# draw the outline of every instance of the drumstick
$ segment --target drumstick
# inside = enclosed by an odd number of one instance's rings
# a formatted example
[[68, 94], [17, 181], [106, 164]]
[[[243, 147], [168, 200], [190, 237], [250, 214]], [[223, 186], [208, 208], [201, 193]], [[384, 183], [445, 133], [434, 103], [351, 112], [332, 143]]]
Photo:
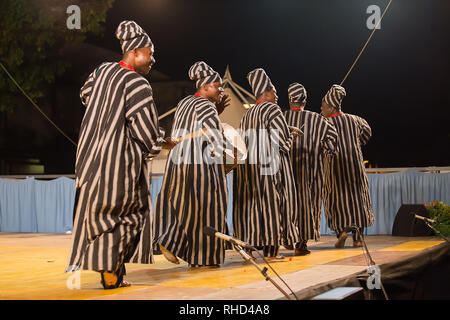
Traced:
[[178, 143], [186, 139], [188, 139], [200, 137], [208, 130], [205, 128], [203, 128], [187, 135], [182, 136], [175, 140], [173, 141], [176, 143]]
[[[181, 137], [172, 141], [176, 144], [175, 145], [182, 141], [186, 139], [194, 138], [202, 136], [205, 131], [208, 130], [205, 128], [203, 128], [187, 135]], [[148, 157], [144, 159], [149, 162], [155, 157]]]

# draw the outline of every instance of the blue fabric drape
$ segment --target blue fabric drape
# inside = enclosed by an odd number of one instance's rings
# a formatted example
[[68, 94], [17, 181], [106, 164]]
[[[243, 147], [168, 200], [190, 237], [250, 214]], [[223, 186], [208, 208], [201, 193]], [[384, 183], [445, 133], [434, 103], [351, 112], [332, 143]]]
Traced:
[[[74, 180], [64, 177], [49, 181], [42, 181], [31, 178], [23, 180], [12, 180], [0, 179], [0, 232], [25, 232], [64, 233], [72, 228], [72, 219], [75, 194]], [[391, 234], [393, 223], [397, 212], [402, 204], [418, 204], [437, 200], [450, 204], [450, 173], [425, 173], [414, 171], [403, 171], [403, 172], [383, 174], [369, 174], [368, 178], [373, 210], [375, 217], [375, 222], [373, 226], [367, 229], [365, 233], [369, 235], [382, 234]], [[153, 205], [162, 185], [162, 177], [153, 177], [150, 191]], [[229, 192], [229, 203], [227, 213], [229, 232], [232, 233], [232, 192]], [[334, 234], [327, 226], [325, 218], [322, 210], [320, 234]], [[227, 179], [228, 189], [232, 191], [232, 174], [228, 174]]]
[[73, 224], [72, 220], [75, 192], [74, 180], [64, 177], [49, 181], [40, 181], [33, 178], [29, 178], [22, 180], [12, 180], [0, 179], [0, 232], [29, 232], [52, 233], [64, 233], [72, 228]]
[[[368, 228], [364, 233], [368, 235], [387, 234], [391, 234], [393, 225], [397, 212], [402, 204], [419, 204], [436, 200], [450, 204], [450, 173], [426, 173], [409, 170], [401, 172], [382, 174], [368, 174], [368, 180], [375, 220], [374, 225]], [[321, 228], [321, 234], [335, 234], [327, 226], [323, 211], [322, 209]]]

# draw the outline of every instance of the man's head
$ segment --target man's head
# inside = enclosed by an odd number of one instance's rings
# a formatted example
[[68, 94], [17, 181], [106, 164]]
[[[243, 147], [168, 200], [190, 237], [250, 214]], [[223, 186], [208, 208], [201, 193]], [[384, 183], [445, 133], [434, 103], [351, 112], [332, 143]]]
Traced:
[[265, 91], [257, 97], [257, 100], [262, 100], [274, 103], [275, 104], [277, 104], [278, 100], [278, 98], [275, 87], [271, 89]]
[[322, 100], [321, 109], [321, 113], [324, 117], [328, 118], [333, 114], [337, 113], [338, 112], [336, 108], [331, 105], [327, 104], [323, 98]]
[[134, 21], [122, 21], [119, 25], [116, 31], [116, 36], [120, 41], [122, 51], [124, 55], [123, 60], [130, 64], [139, 74], [148, 74], [152, 65], [156, 62], [153, 56], [154, 54], [154, 46], [151, 40], [145, 31]]
[[151, 47], [137, 48], [129, 51], [124, 54], [123, 59], [125, 61], [129, 64], [139, 73], [145, 75], [149, 73], [152, 67], [156, 61], [154, 57], [154, 48], [152, 45]]
[[248, 73], [247, 78], [255, 96], [259, 101], [260, 99], [274, 103], [277, 103], [278, 97], [276, 93], [276, 90], [272, 83], [270, 79], [264, 70], [260, 68], [258, 68]]
[[198, 91], [201, 95], [205, 97], [209, 100], [214, 103], [220, 103], [222, 99], [224, 94], [224, 90], [222, 86], [222, 82], [220, 81], [215, 81], [217, 82], [209, 83], [205, 84], [200, 87]]
[[306, 100], [304, 103], [300, 103], [289, 101], [289, 105], [292, 110], [300, 110], [298, 109], [302, 110], [304, 109], [306, 105]]
[[341, 106], [343, 98], [346, 96], [346, 92], [344, 88], [341, 86], [334, 84], [326, 94], [322, 100], [322, 104], [321, 109], [322, 113], [325, 117], [329, 117], [333, 114], [341, 111]]
[[306, 101], [307, 95], [306, 90], [303, 85], [300, 84], [295, 82], [295, 83], [290, 84], [288, 88], [288, 93], [290, 108], [293, 109], [303, 109], [306, 105]]
[[221, 101], [224, 91], [222, 85], [222, 80], [219, 74], [215, 71], [207, 64], [203, 61], [200, 61], [193, 64], [189, 69], [188, 74], [190, 79], [196, 81], [196, 87], [199, 93], [205, 97], [209, 100], [215, 103], [219, 103]]

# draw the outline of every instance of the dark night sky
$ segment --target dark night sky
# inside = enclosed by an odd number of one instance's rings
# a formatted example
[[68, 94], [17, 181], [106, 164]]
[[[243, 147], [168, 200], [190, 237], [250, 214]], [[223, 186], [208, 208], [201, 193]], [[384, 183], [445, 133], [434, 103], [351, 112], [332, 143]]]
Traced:
[[[102, 38], [90, 38], [89, 42], [120, 52], [119, 44], [114, 35], [115, 29], [122, 20], [135, 20], [147, 31], [155, 44], [157, 64], [155, 68], [176, 80], [188, 79], [187, 71], [194, 61], [204, 60], [222, 74], [228, 64], [235, 82], [249, 89], [245, 74], [257, 67], [264, 68], [277, 88], [280, 107], [287, 108], [287, 86], [294, 81], [302, 83], [308, 91], [308, 109], [319, 112], [322, 97], [333, 83], [340, 83], [371, 32], [366, 26], [368, 5], [377, 4], [383, 11], [389, 0], [326, 0], [304, 1], [229, 0], [225, 1], [142, 0], [132, 1], [117, 0], [107, 16], [107, 28]], [[390, 8], [363, 55], [345, 83], [347, 96], [343, 101], [343, 111], [361, 116], [372, 126], [373, 138], [363, 150], [365, 158], [381, 167], [406, 166], [450, 165], [449, 93], [450, 83], [449, 49], [450, 21], [450, 0], [393, 0]]]

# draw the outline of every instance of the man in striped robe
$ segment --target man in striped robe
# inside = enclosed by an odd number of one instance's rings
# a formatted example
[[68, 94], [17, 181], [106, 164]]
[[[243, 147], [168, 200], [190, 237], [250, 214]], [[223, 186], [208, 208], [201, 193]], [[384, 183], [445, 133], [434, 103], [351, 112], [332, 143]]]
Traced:
[[75, 173], [76, 177], [76, 198], [74, 210], [74, 223], [73, 244], [68, 266], [66, 272], [85, 270], [94, 270], [100, 272], [103, 286], [107, 289], [130, 285], [123, 280], [125, 262], [152, 263], [152, 227], [151, 202], [149, 194], [149, 172], [146, 158], [152, 158], [160, 152], [164, 141], [163, 137], [164, 133], [159, 129], [157, 112], [149, 83], [141, 74], [148, 74], [155, 61], [153, 57], [154, 47], [148, 35], [133, 21], [124, 21], [117, 27], [116, 36], [120, 41], [123, 53], [123, 60], [118, 63], [105, 63], [91, 73], [81, 90], [80, 97], [86, 109], [81, 125], [76, 157]]
[[190, 267], [217, 267], [224, 262], [225, 252], [225, 244], [223, 240], [206, 235], [203, 231], [205, 227], [211, 227], [222, 233], [227, 233], [227, 226], [226, 219], [228, 192], [223, 160], [224, 150], [223, 133], [218, 115], [229, 102], [223, 95], [222, 80], [218, 73], [201, 60], [195, 63], [188, 72], [190, 79], [196, 81], [197, 94], [188, 96], [178, 103], [174, 117], [171, 136], [178, 144], [168, 155], [162, 187], [156, 201], [155, 226], [155, 242], [159, 243], [161, 250], [166, 258], [173, 263], [179, 263], [178, 257], [187, 262]]
[[264, 256], [272, 260], [281, 260], [285, 257], [278, 254], [280, 245], [294, 245], [298, 240], [298, 233], [296, 227], [296, 220], [298, 216], [297, 195], [289, 154], [293, 138], [280, 108], [277, 104], [277, 98], [276, 91], [269, 78], [263, 69], [256, 69], [249, 73], [247, 77], [254, 93], [257, 98], [256, 105], [250, 108], [241, 120], [240, 129], [247, 145], [248, 155], [245, 164], [240, 164], [234, 172], [233, 183], [233, 216], [234, 236], [256, 247], [263, 247]]
[[323, 165], [325, 155], [333, 156], [336, 150], [337, 136], [335, 128], [321, 115], [317, 113], [305, 110], [307, 95], [305, 88], [300, 83], [292, 83], [288, 89], [290, 111], [285, 111], [285, 117], [288, 125], [299, 128], [303, 131], [304, 135], [294, 139], [291, 154], [291, 160], [295, 179], [298, 198], [299, 215], [297, 223], [301, 240], [295, 247], [295, 255], [305, 255], [311, 253], [307, 248], [307, 240], [312, 239], [317, 241], [320, 237], [320, 229], [321, 209], [323, 186]]
[[335, 126], [338, 136], [337, 153], [333, 159], [329, 159], [326, 172], [324, 199], [325, 214], [329, 228], [335, 231], [338, 239], [334, 247], [339, 248], [344, 247], [348, 232], [352, 231], [353, 247], [362, 247], [362, 242], [359, 235], [363, 233], [364, 228], [372, 225], [374, 220], [367, 177], [364, 166], [361, 146], [366, 144], [371, 136], [371, 128], [365, 120], [357, 116], [343, 113], [341, 109], [342, 100], [346, 94], [345, 89], [338, 85], [333, 85], [322, 100], [321, 112]]

